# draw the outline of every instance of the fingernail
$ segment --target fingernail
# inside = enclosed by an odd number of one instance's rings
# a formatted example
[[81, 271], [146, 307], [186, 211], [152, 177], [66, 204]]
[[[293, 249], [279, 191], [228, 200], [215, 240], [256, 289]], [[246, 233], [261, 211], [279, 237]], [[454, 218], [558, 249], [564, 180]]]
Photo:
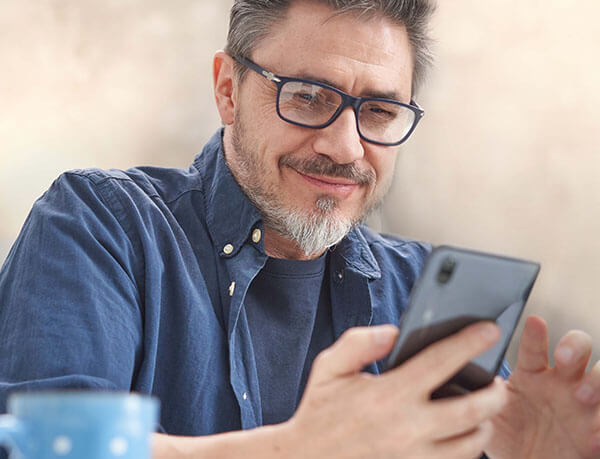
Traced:
[[388, 344], [393, 335], [394, 335], [395, 327], [391, 325], [381, 325], [383, 326], [378, 326], [374, 328], [373, 335], [375, 344], [380, 345]]
[[486, 323], [488, 324], [484, 324], [480, 330], [481, 335], [487, 340], [490, 341], [496, 341], [498, 338], [499, 334], [499, 330], [497, 326], [491, 323]]
[[555, 358], [561, 361], [561, 363], [567, 364], [570, 363], [573, 357], [573, 351], [570, 347], [566, 346], [562, 346], [557, 349], [556, 353]]
[[585, 384], [583, 384], [576, 390], [575, 395], [577, 399], [584, 403], [588, 403], [592, 402], [593, 399], [595, 394], [594, 395], [594, 390], [589, 385]]

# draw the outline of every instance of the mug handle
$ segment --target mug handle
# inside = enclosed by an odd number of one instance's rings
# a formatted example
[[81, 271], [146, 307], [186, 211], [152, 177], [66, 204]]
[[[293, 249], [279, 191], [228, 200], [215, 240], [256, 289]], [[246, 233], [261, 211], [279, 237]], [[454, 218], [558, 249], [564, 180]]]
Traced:
[[17, 448], [22, 454], [22, 447], [24, 439], [25, 430], [23, 422], [17, 419], [15, 416], [6, 414], [4, 415], [0, 415], [0, 446], [4, 446], [10, 449]]

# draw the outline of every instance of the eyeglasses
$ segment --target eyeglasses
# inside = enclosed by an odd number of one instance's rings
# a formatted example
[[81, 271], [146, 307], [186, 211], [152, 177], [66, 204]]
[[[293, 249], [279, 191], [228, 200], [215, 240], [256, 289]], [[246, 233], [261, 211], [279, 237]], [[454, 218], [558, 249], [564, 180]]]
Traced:
[[388, 146], [396, 146], [404, 142], [411, 134], [425, 113], [413, 100], [409, 105], [392, 99], [370, 97], [355, 97], [325, 83], [276, 75], [247, 59], [239, 56], [233, 59], [277, 85], [277, 113], [281, 119], [294, 125], [316, 129], [325, 128], [334, 122], [346, 107], [352, 107], [356, 117], [357, 131], [362, 139], [373, 144]]

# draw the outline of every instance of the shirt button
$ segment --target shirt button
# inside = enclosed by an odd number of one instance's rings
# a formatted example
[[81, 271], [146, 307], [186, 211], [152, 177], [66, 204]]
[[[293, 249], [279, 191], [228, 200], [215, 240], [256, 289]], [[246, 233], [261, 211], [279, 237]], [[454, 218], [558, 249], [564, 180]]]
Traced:
[[253, 231], [252, 238], [253, 242], [255, 243], [259, 243], [261, 239], [262, 235], [262, 233], [260, 229], [256, 229]]
[[224, 246], [223, 251], [226, 255], [230, 255], [234, 250], [234, 246], [232, 244], [228, 244]]
[[341, 271], [337, 273], [337, 275], [338, 279], [342, 280], [343, 278], [343, 274]]
[[244, 392], [242, 396], [243, 398], [243, 400], [247, 400], [248, 396], [247, 392]]
[[233, 281], [229, 287], [229, 294], [232, 298], [233, 297], [235, 289], [236, 283], [234, 282]]

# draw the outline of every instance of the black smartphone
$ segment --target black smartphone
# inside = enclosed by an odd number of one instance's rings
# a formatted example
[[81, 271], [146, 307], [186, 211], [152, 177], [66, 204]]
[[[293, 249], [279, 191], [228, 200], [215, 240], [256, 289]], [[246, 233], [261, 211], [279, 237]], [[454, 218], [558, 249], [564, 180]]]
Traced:
[[408, 305], [401, 319], [399, 336], [387, 362], [388, 369], [398, 366], [427, 346], [456, 332], [468, 325], [483, 320], [495, 321], [501, 330], [502, 336], [493, 348], [475, 358], [435, 392], [432, 399], [466, 393], [485, 386], [492, 382], [502, 363], [504, 355], [538, 274], [541, 265], [535, 262], [447, 246], [441, 246], [434, 249], [427, 258], [422, 272], [411, 291]]

